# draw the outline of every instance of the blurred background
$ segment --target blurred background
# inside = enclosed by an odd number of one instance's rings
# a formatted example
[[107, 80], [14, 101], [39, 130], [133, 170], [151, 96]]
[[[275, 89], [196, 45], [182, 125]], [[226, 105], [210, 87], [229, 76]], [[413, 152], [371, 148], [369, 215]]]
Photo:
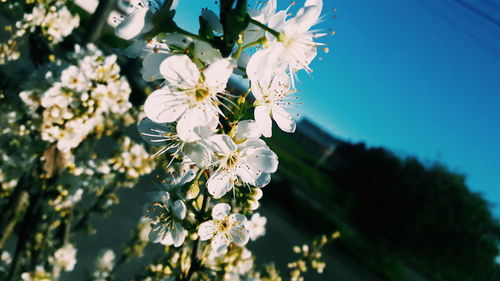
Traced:
[[[275, 260], [280, 268], [285, 269], [293, 245], [304, 243], [316, 235], [340, 230], [342, 237], [324, 253], [327, 264], [324, 274], [311, 276], [308, 280], [366, 281], [379, 280], [402, 281], [463, 281], [500, 280], [498, 250], [500, 234], [499, 221], [500, 185], [500, 0], [324, 0], [323, 19], [316, 29], [329, 34], [319, 40], [328, 44], [311, 67], [313, 73], [299, 75], [297, 118], [297, 132], [291, 135], [275, 130], [268, 144], [279, 155], [280, 167], [271, 184], [264, 189], [261, 213], [268, 218], [267, 235], [251, 245], [261, 263]], [[141, 216], [148, 179], [143, 179], [135, 189], [120, 190], [121, 203], [113, 207], [111, 218], [92, 217], [97, 235], [79, 237], [78, 263], [73, 273], [65, 275], [66, 280], [83, 280], [101, 247], [118, 249], [127, 239], [126, 234]], [[111, 53], [127, 45], [113, 35], [114, 18], [126, 12], [122, 1], [77, 0], [73, 9], [80, 13], [82, 21], [80, 35]], [[217, 1], [197, 0], [180, 0], [176, 15], [179, 25], [195, 33], [198, 29], [198, 16], [202, 8], [217, 10]], [[120, 61], [134, 90], [143, 92], [145, 85], [140, 76], [140, 60]], [[146, 256], [119, 272], [119, 276], [125, 276], [151, 259], [152, 254], [162, 250], [151, 243], [146, 250]], [[279, 1], [278, 9], [296, 9], [292, 1]], [[140, 104], [145, 97], [139, 95], [135, 103]]]

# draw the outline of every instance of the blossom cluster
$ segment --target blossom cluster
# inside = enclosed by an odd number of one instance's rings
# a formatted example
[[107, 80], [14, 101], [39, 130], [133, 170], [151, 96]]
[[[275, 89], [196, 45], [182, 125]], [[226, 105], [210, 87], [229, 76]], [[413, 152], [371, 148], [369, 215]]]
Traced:
[[[297, 128], [289, 108], [294, 108], [296, 72], [301, 71], [311, 72], [310, 64], [322, 44], [314, 40], [326, 34], [310, 30], [319, 21], [322, 8], [322, 0], [307, 0], [293, 17], [288, 10], [277, 10], [276, 0], [270, 0], [261, 8], [244, 10], [231, 27], [212, 11], [204, 9], [200, 16], [200, 35], [191, 34], [173, 23], [168, 27], [176, 1], [130, 1], [132, 12], [117, 26], [116, 35], [133, 43], [122, 53], [130, 57], [142, 57], [142, 78], [156, 85], [156, 89], [147, 98], [144, 105], [145, 116], [137, 126], [142, 138], [157, 150], [155, 156], [167, 156], [169, 166], [177, 171], [160, 185], [163, 190], [150, 194], [151, 201], [145, 205], [144, 211], [151, 224], [150, 241], [180, 247], [189, 236], [202, 241], [210, 241], [210, 254], [213, 258], [227, 256], [237, 246], [243, 249], [250, 239], [254, 240], [265, 233], [266, 219], [255, 213], [250, 222], [244, 214], [250, 214], [258, 208], [262, 191], [278, 168], [278, 158], [261, 137], [271, 137], [273, 122], [283, 131], [291, 133]], [[238, 76], [249, 80], [246, 93], [237, 95], [228, 90], [228, 84]], [[238, 27], [234, 41], [225, 41], [229, 29]], [[211, 219], [195, 214], [211, 207]], [[247, 202], [234, 202], [241, 194], [245, 194]], [[225, 280], [238, 280], [229, 270]], [[247, 112], [252, 107], [254, 118], [249, 120]], [[198, 231], [194, 234], [187, 230], [194, 226]], [[207, 196], [211, 197], [211, 204], [207, 204]], [[234, 13], [239, 12], [237, 3]], [[194, 203], [195, 211], [190, 211]]]
[[25, 5], [30, 11], [23, 14], [21, 19], [16, 21], [14, 26], [7, 26], [6, 30], [12, 34], [5, 43], [0, 43], [0, 65], [9, 61], [16, 60], [20, 57], [19, 47], [22, 39], [28, 34], [37, 32], [42, 36], [49, 45], [54, 45], [60, 43], [66, 37], [71, 34], [73, 30], [79, 26], [80, 20], [78, 15], [73, 15], [68, 9], [66, 5], [67, 0], [45, 0], [41, 1], [24, 1], [27, 3], [18, 3], [10, 4], [10, 6], [17, 5]]
[[[43, 140], [52, 143], [56, 143], [59, 150], [63, 152], [67, 152], [76, 147], [103, 122], [105, 116], [115, 114], [124, 114], [130, 109], [131, 105], [128, 100], [131, 91], [127, 80], [119, 76], [120, 69], [116, 62], [116, 55], [104, 56], [102, 52], [92, 45], [82, 48], [77, 45], [72, 59], [77, 63], [64, 66], [60, 74], [49, 70], [45, 75], [45, 79], [50, 83], [50, 87], [43, 92], [38, 85], [27, 89], [20, 93], [20, 97], [34, 115], [41, 119], [40, 132]], [[38, 116], [40, 108], [43, 112]]]

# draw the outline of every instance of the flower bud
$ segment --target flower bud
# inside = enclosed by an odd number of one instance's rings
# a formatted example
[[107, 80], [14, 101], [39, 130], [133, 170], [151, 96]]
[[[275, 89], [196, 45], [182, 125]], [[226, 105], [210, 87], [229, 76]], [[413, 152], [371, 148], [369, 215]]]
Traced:
[[199, 186], [198, 181], [194, 181], [188, 188], [186, 192], [185, 197], [189, 200], [196, 198], [199, 194], [200, 190]]

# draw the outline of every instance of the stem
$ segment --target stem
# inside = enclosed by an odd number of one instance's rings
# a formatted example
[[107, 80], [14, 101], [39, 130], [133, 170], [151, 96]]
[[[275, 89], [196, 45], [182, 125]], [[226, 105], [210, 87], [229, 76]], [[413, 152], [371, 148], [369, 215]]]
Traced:
[[269, 27], [254, 19], [253, 20], [250, 16], [250, 23], [254, 24], [265, 30], [270, 33], [274, 36], [279, 39], [280, 37], [280, 32], [277, 31]]
[[22, 216], [23, 212], [22, 211], [23, 207], [25, 206], [29, 199], [29, 195], [26, 191], [22, 190], [23, 188], [24, 177], [22, 177], [16, 188], [15, 192], [12, 199], [9, 202], [5, 209], [5, 216], [2, 217], [0, 225], [0, 250], [4, 248], [5, 244], [8, 240], [12, 233], [17, 222]]
[[255, 41], [247, 44], [242, 47], [243, 49], [243, 50], [248, 48], [254, 46], [258, 45], [263, 44], [264, 41], [265, 43], [266, 37], [264, 36]]
[[[184, 280], [189, 281], [193, 278], [194, 274], [199, 268], [201, 264], [201, 260], [198, 257], [198, 250], [200, 242], [201, 241], [199, 237], [195, 240], [192, 251], [191, 256], [191, 264], [189, 268], [185, 278], [181, 279]], [[202, 219], [200, 218], [209, 210], [207, 210], [209, 205], [208, 203], [209, 199], [208, 197], [207, 189], [205, 189], [203, 200], [200, 213], [199, 214], [198, 219]]]

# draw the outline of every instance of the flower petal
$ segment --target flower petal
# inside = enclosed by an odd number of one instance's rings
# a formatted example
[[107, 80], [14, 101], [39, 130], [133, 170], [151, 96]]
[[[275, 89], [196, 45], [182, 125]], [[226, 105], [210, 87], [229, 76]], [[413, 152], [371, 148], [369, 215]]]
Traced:
[[201, 16], [208, 24], [212, 30], [219, 33], [223, 33], [223, 28], [218, 16], [212, 11], [206, 8], [204, 9], [202, 9]]
[[147, 117], [153, 121], [159, 123], [166, 123], [175, 121], [185, 112], [188, 107], [186, 100], [186, 96], [173, 93], [166, 88], [164, 88], [155, 91], [147, 97], [144, 107], [145, 112]]
[[290, 133], [291, 133], [295, 132], [296, 128], [296, 124], [295, 122], [289, 113], [279, 106], [273, 106], [272, 109], [272, 117], [276, 122], [279, 128], [284, 131]]
[[237, 226], [245, 225], [247, 221], [247, 219], [244, 215], [237, 213], [233, 214], [231, 214], [228, 219], [230, 225]]
[[212, 152], [209, 147], [200, 142], [193, 142], [191, 143], [186, 143], [183, 148], [183, 153], [193, 162], [200, 168], [204, 168], [208, 166], [210, 164], [212, 157]]
[[234, 184], [234, 179], [232, 175], [229, 173], [224, 171], [222, 172], [216, 173], [210, 177], [210, 178], [207, 182], [207, 187], [210, 194], [216, 199], [218, 199], [225, 195], [225, 194], [233, 188]]
[[153, 26], [151, 22], [152, 16], [151, 12], [146, 8], [138, 8], [124, 19], [115, 29], [115, 34], [119, 37], [125, 40], [129, 40], [134, 38], [152, 29]]
[[199, 79], [200, 73], [197, 67], [191, 60], [187, 55], [174, 55], [169, 57], [162, 62], [159, 67], [161, 75], [164, 77], [169, 84], [176, 88], [184, 90], [191, 89], [195, 87]]
[[263, 187], [269, 184], [271, 180], [271, 175], [268, 173], [262, 173], [256, 178], [255, 182], [255, 186], [262, 188]]
[[215, 135], [210, 137], [209, 137], [207, 141], [208, 141], [215, 152], [225, 155], [227, 155], [235, 151], [236, 151], [237, 147], [236, 145], [231, 138], [227, 135]]
[[163, 78], [162, 74], [160, 72], [160, 67], [161, 63], [170, 55], [163, 53], [156, 53], [152, 52], [145, 56], [143, 60], [142, 65], [143, 67], [141, 71], [142, 73], [142, 78], [147, 81], [152, 81]]
[[208, 221], [204, 222], [199, 225], [198, 235], [199, 235], [201, 241], [203, 241], [211, 239], [217, 230], [215, 223], [211, 220]]
[[178, 200], [174, 202], [171, 208], [171, 210], [174, 216], [178, 219], [183, 220], [186, 216], [186, 212], [187, 210], [185, 205], [183, 201], [182, 200]]
[[238, 122], [235, 135], [235, 139], [239, 141], [249, 139], [256, 139], [260, 137], [261, 135], [261, 131], [259, 127], [255, 121], [253, 120], [244, 120], [239, 122]]
[[278, 158], [276, 154], [268, 148], [258, 148], [251, 152], [246, 158], [246, 163], [254, 168], [260, 172], [273, 173], [277, 170], [278, 164]]
[[231, 241], [230, 237], [224, 233], [218, 233], [212, 240], [211, 244], [212, 248], [217, 254], [218, 255], [222, 255], [227, 249]]
[[183, 243], [185, 239], [186, 235], [185, 229], [181, 226], [183, 225], [178, 222], [174, 222], [170, 230], [173, 241], [174, 248], [175, 247], [180, 247]]
[[[180, 139], [185, 142], [191, 142], [199, 140], [205, 135], [210, 134], [210, 129], [212, 133], [217, 125], [216, 115], [210, 114], [211, 112], [207, 110], [200, 110], [196, 107], [187, 110], [181, 117], [178, 121], [176, 128], [177, 128], [177, 133]], [[213, 126], [214, 122], [215, 119], [215, 126]]]
[[213, 93], [223, 92], [225, 89], [229, 78], [233, 72], [234, 66], [231, 59], [224, 58], [226, 59], [221, 59], [209, 65], [207, 69], [203, 73], [205, 80], [205, 84], [211, 91]]
[[233, 243], [239, 246], [243, 246], [247, 244], [249, 240], [249, 235], [248, 230], [243, 226], [245, 225], [240, 225], [236, 226], [230, 227], [229, 234], [231, 237]]
[[218, 199], [225, 195], [225, 194], [233, 188], [234, 184], [234, 179], [232, 175], [229, 173], [224, 171], [222, 172], [216, 173], [210, 177], [210, 178], [207, 182], [207, 187], [210, 194], [216, 199]]
[[272, 120], [270, 114], [271, 113], [268, 107], [269, 106], [257, 106], [254, 111], [254, 117], [262, 133], [265, 137], [271, 137], [272, 135]]
[[225, 203], [219, 203], [215, 205], [212, 210], [212, 217], [214, 220], [218, 220], [220, 221], [226, 219], [226, 218], [229, 214], [231, 209], [231, 207], [229, 204]]

